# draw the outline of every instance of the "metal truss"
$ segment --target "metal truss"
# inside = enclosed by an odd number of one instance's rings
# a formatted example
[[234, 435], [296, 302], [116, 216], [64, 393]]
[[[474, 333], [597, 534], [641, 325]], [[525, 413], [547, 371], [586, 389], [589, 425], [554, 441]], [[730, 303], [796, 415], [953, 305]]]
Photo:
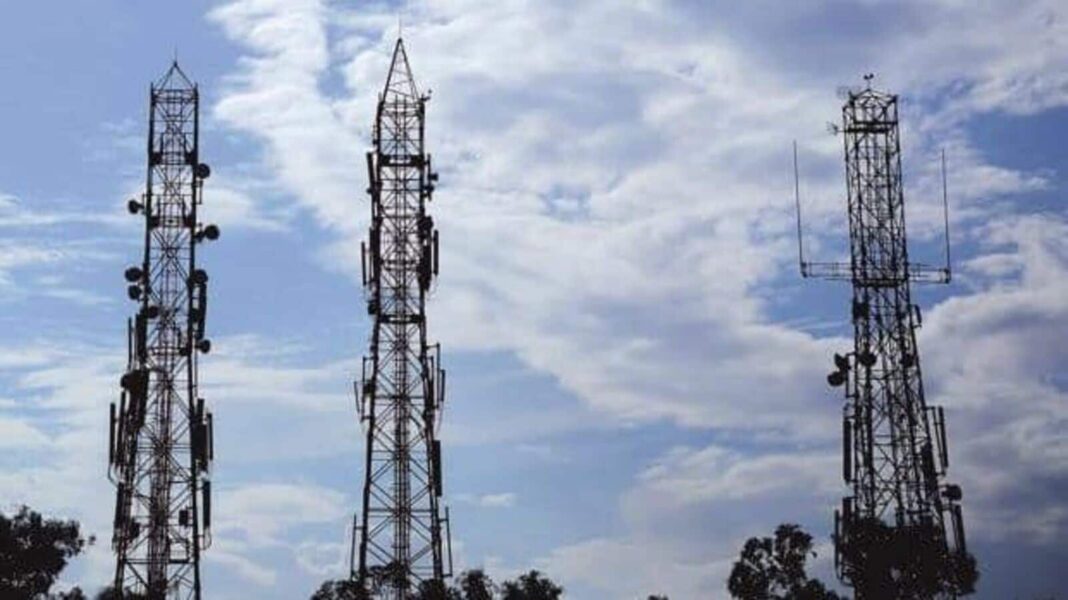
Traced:
[[854, 351], [834, 357], [836, 370], [827, 377], [830, 385], [844, 387], [846, 399], [843, 422], [843, 478], [853, 489], [835, 515], [836, 568], [841, 581], [854, 588], [857, 599], [957, 597], [954, 592], [924, 592], [913, 582], [920, 577], [914, 573], [888, 572], [909, 561], [901, 554], [912, 553], [948, 563], [966, 555], [959, 486], [943, 482], [949, 462], [943, 409], [926, 404], [916, 334], [922, 322], [920, 309], [911, 299], [911, 282], [949, 282], [948, 241], [945, 267], [937, 268], [910, 263], [907, 249], [897, 96], [871, 89], [870, 82], [864, 90], [850, 91], [843, 109], [843, 135], [845, 152], [851, 261], [847, 263], [810, 263], [801, 256], [802, 276], [851, 281], [853, 292]]
[[197, 353], [210, 351], [210, 342], [205, 337], [208, 274], [196, 266], [196, 245], [219, 237], [218, 227], [197, 222], [203, 182], [210, 174], [209, 167], [199, 161], [198, 132], [199, 91], [174, 62], [163, 77], [151, 87], [146, 191], [140, 200], [129, 201], [130, 213], [143, 215], [145, 224], [143, 264], [126, 269], [129, 297], [140, 305], [136, 315], [128, 324], [128, 368], [121, 380], [121, 399], [110, 406], [109, 477], [117, 487], [112, 545], [117, 557], [114, 586], [120, 597], [183, 599], [201, 599], [200, 554], [210, 543], [211, 515], [209, 469], [213, 456], [212, 416], [197, 392]]
[[441, 515], [442, 476], [441, 445], [436, 434], [444, 401], [445, 373], [440, 364], [440, 346], [428, 344], [425, 303], [438, 269], [438, 234], [427, 210], [437, 178], [424, 147], [425, 108], [428, 97], [420, 93], [414, 81], [402, 39], [397, 40], [385, 87], [379, 99], [374, 130], [374, 151], [367, 154], [371, 216], [369, 242], [362, 246], [363, 277], [369, 314], [374, 320], [369, 355], [364, 359], [361, 383], [357, 393], [360, 418], [366, 429], [366, 456], [362, 506], [354, 532], [353, 575], [362, 587], [381, 599], [404, 600], [451, 577], [447, 508]]

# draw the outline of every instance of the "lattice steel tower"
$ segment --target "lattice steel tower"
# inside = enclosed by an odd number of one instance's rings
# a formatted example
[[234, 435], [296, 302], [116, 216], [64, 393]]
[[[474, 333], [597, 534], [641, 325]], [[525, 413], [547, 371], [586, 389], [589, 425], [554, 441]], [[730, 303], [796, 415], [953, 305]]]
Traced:
[[[857, 600], [880, 598], [951, 598], [971, 590], [965, 574], [970, 558], [966, 551], [960, 504], [961, 487], [944, 482], [948, 460], [943, 409], [926, 405], [915, 332], [922, 322], [919, 307], [911, 302], [911, 282], [949, 283], [948, 234], [945, 268], [909, 263], [906, 235], [897, 96], [873, 90], [870, 75], [866, 89], [848, 92], [841, 130], [844, 138], [851, 259], [849, 263], [806, 263], [800, 243], [800, 209], [797, 223], [803, 276], [851, 281], [853, 289], [852, 314], [855, 348], [845, 356], [835, 355], [836, 370], [827, 377], [830, 385], [845, 387], [843, 431], [843, 477], [852, 488], [835, 517], [836, 568], [842, 581], [854, 588]], [[941, 588], [930, 583], [938, 580], [950, 582]]]
[[427, 211], [437, 177], [424, 146], [425, 106], [428, 99], [416, 87], [402, 40], [397, 40], [385, 86], [379, 98], [373, 136], [374, 151], [367, 154], [371, 216], [369, 242], [362, 247], [363, 275], [368, 311], [374, 320], [369, 356], [365, 357], [358, 406], [366, 431], [366, 460], [361, 512], [354, 533], [358, 564], [353, 573], [359, 585], [381, 598], [404, 600], [427, 586], [440, 585], [451, 573], [447, 510], [441, 515], [442, 476], [441, 446], [436, 433], [444, 400], [445, 374], [440, 365], [440, 345], [428, 345], [425, 305], [438, 265], [438, 234]]
[[112, 545], [118, 559], [113, 587], [122, 596], [185, 600], [201, 598], [200, 554], [210, 543], [210, 482], [207, 478], [212, 457], [212, 417], [198, 393], [197, 352], [208, 352], [211, 344], [205, 335], [207, 273], [196, 266], [196, 247], [200, 242], [218, 238], [218, 227], [197, 222], [203, 182], [211, 170], [199, 160], [198, 131], [198, 91], [175, 62], [161, 79], [151, 86], [146, 190], [140, 201], [129, 200], [130, 213], [145, 216], [144, 254], [142, 264], [125, 270], [129, 296], [140, 308], [128, 324], [128, 368], [121, 380], [122, 391], [118, 405], [112, 403], [110, 416], [109, 475], [117, 488]]

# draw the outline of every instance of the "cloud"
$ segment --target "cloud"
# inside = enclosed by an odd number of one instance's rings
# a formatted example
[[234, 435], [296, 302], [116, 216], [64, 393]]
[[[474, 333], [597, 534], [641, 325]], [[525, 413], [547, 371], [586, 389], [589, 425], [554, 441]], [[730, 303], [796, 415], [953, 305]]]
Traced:
[[267, 546], [283, 543], [279, 536], [288, 529], [301, 524], [334, 521], [346, 514], [348, 510], [344, 503], [345, 497], [342, 493], [313, 484], [261, 483], [242, 485], [220, 490], [218, 504], [220, 517], [215, 528], [218, 533], [229, 532], [239, 532], [250, 544]]
[[830, 505], [839, 489], [836, 484], [839, 470], [833, 451], [796, 449], [774, 453], [743, 454], [717, 444], [700, 448], [676, 447], [646, 466], [621, 498], [620, 513], [624, 526], [615, 536], [596, 537], [556, 548], [540, 561], [548, 573], [556, 574], [571, 588], [587, 590], [599, 597], [635, 597], [658, 593], [680, 598], [725, 597], [725, 584], [731, 567], [745, 539], [753, 534], [769, 535], [780, 521], [821, 525], [823, 507]]
[[1068, 534], [1068, 520], [1058, 500], [1068, 488], [1068, 447], [1061, 433], [1068, 424], [1068, 383], [1063, 376], [1068, 367], [1059, 332], [1068, 330], [1068, 311], [1063, 300], [1068, 292], [1068, 222], [1060, 215], [1010, 217], [992, 222], [976, 233], [984, 250], [965, 267], [963, 277], [976, 292], [948, 299], [929, 312], [920, 340], [933, 401], [946, 404], [952, 459], [957, 460], [950, 473], [964, 484], [970, 529], [975, 535], [1049, 542]]
[[517, 494], [510, 492], [502, 492], [504, 493], [485, 494], [481, 495], [459, 494], [454, 496], [455, 500], [484, 508], [508, 508], [514, 506], [517, 498]]
[[[411, 4], [406, 37], [416, 76], [432, 93], [427, 134], [442, 178], [432, 209], [442, 232], [442, 276], [430, 309], [431, 329], [450, 351], [507, 353], [581, 400], [598, 421], [614, 426], [658, 423], [744, 438], [748, 444], [678, 448], [647, 468], [619, 501], [624, 530], [561, 547], [545, 561], [568, 579], [617, 597], [662, 590], [680, 597], [698, 597], [720, 586], [731, 556], [748, 533], [771, 530], [776, 522], [756, 522], [754, 514], [794, 515], [825, 527], [836, 497], [838, 412], [822, 382], [829, 355], [849, 342], [796, 321], [798, 314], [818, 307], [796, 285], [788, 141], [798, 139], [803, 152], [806, 207], [813, 252], [832, 255], [843, 247], [841, 141], [822, 134], [823, 123], [838, 116], [834, 87], [877, 69], [879, 84], [902, 92], [911, 233], [922, 245], [941, 232], [937, 149], [944, 144], [950, 157], [955, 235], [971, 244], [988, 241], [970, 260], [953, 297], [929, 310], [921, 344], [931, 399], [948, 405], [954, 466], [983, 535], [1023, 535], [1064, 521], [1047, 489], [1063, 490], [1062, 448], [1054, 434], [1063, 417], [1061, 354], [1048, 341], [1063, 328], [1055, 305], [1063, 275], [1054, 230], [1011, 218], [1014, 194], [1051, 190], [1053, 177], [993, 163], [968, 135], [969, 120], [992, 113], [1029, 114], [1067, 103], [1064, 80], [1063, 9], [1054, 4], [859, 3], [846, 24], [835, 3], [781, 5], [772, 19], [761, 4], [724, 8], [706, 3], [484, 3], [454, 1]], [[221, 123], [262, 140], [267, 170], [333, 237], [322, 251], [327, 262], [356, 280], [358, 243], [367, 220], [361, 159], [392, 42], [394, 8], [239, 0], [212, 11], [210, 19], [245, 53], [214, 110]], [[1033, 320], [1031, 347], [1013, 333], [1018, 319]], [[1025, 461], [1019, 472], [1008, 456]]]
[[[462, 3], [414, 4], [407, 28], [415, 76], [434, 92], [428, 129], [443, 179], [434, 209], [443, 237], [441, 291], [430, 307], [431, 319], [448, 349], [504, 350], [555, 379], [598, 411], [627, 422], [669, 419], [690, 427], [771, 428], [810, 438], [828, 430], [829, 422], [808, 408], [822, 401], [818, 361], [837, 340], [818, 340], [771, 321], [766, 291], [791, 264], [793, 248], [787, 197], [787, 140], [836, 113], [823, 78], [803, 83], [771, 68], [717, 22], [712, 32], [697, 29], [665, 4], [654, 2], [623, 8], [595, 2], [576, 7], [545, 2], [536, 9], [506, 2], [482, 11]], [[263, 1], [234, 2], [212, 12], [211, 19], [248, 52], [215, 109], [221, 122], [260, 137], [280, 183], [344, 240], [330, 248], [330, 261], [355, 277], [358, 242], [366, 216], [353, 199], [364, 188], [359, 158], [387, 61], [390, 15], [304, 2], [293, 8]], [[1042, 180], [984, 163], [963, 138], [959, 159], [968, 197], [1033, 189]], [[822, 165], [838, 160], [834, 141], [808, 142]], [[841, 175], [821, 167], [817, 188], [838, 190]], [[886, 45], [914, 38], [928, 40], [926, 33], [906, 30]], [[919, 91], [942, 88], [943, 80], [912, 81]], [[343, 92], [323, 84], [336, 71], [344, 76]], [[767, 186], [766, 173], [782, 170], [783, 186]], [[553, 27], [551, 41], [536, 32]]]
[[47, 436], [32, 424], [22, 419], [9, 418], [0, 413], [0, 448], [10, 449], [14, 448], [31, 449], [46, 445], [48, 441]]
[[[298, 404], [285, 404], [291, 412], [281, 414], [274, 402], [289, 393], [295, 394], [324, 369], [295, 367], [287, 362], [292, 356], [267, 350], [273, 347], [254, 335], [218, 338], [223, 371], [212, 375], [218, 387], [205, 386], [210, 405], [216, 413], [216, 451], [226, 458], [215, 465], [220, 470], [214, 493], [214, 545], [205, 555], [208, 565], [218, 565], [256, 586], [273, 586], [278, 580], [276, 551], [284, 551], [290, 562], [300, 555], [306, 563], [322, 554], [309, 555], [308, 546], [321, 543], [321, 532], [304, 529], [318, 524], [333, 529], [346, 519], [353, 504], [343, 493], [315, 483], [278, 483], [254, 479], [258, 467], [270, 463], [272, 472], [280, 455], [292, 460], [303, 452], [317, 456], [355, 453], [350, 417], [343, 402], [338, 403], [345, 420], [321, 408], [304, 424], [293, 416], [307, 411]], [[43, 339], [25, 344], [0, 346], [0, 392], [5, 400], [0, 407], [0, 488], [5, 491], [4, 506], [25, 503], [44, 513], [79, 520], [84, 533], [97, 536], [99, 543], [74, 563], [69, 575], [87, 590], [104, 584], [112, 575], [115, 560], [109, 546], [114, 489], [106, 477], [107, 403], [116, 396], [125, 358], [124, 348]], [[272, 393], [261, 396], [268, 402], [260, 409], [242, 397], [226, 393], [228, 386], [257, 379]], [[268, 437], [253, 425], [270, 413], [289, 425], [272, 429], [280, 433]], [[290, 546], [290, 536], [307, 536], [301, 541]], [[210, 365], [216, 357], [213, 353], [201, 366]], [[231, 405], [239, 416], [229, 419]], [[333, 441], [325, 434], [334, 427]], [[343, 376], [347, 370], [332, 368]]]
[[278, 578], [278, 573], [273, 569], [263, 566], [241, 554], [230, 551], [225, 544], [219, 544], [220, 547], [213, 548], [212, 552], [205, 553], [205, 561], [209, 563], [215, 563], [226, 567], [228, 571], [236, 574], [243, 579], [257, 586], [266, 587], [274, 585]]

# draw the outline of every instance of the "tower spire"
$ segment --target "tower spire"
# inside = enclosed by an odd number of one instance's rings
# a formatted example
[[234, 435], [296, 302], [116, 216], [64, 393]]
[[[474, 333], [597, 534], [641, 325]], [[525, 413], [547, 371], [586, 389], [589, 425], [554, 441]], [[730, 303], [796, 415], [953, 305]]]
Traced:
[[419, 95], [402, 39], [397, 39], [385, 85], [379, 100], [374, 131], [374, 150], [367, 154], [371, 216], [369, 242], [362, 246], [363, 282], [373, 325], [369, 354], [364, 358], [359, 403], [361, 421], [366, 427], [365, 467], [362, 503], [354, 533], [353, 574], [360, 586], [380, 599], [401, 600], [416, 597], [438, 597], [444, 590], [444, 579], [452, 575], [447, 508], [442, 516], [442, 452], [437, 430], [444, 401], [445, 373], [441, 367], [440, 345], [427, 343], [426, 302], [438, 269], [438, 234], [428, 210], [437, 177], [424, 144], [425, 96]]
[[398, 37], [394, 47], [390, 66], [383, 91], [383, 96], [393, 96], [408, 99], [412, 102], [418, 102], [421, 98], [413, 75], [403, 39]]

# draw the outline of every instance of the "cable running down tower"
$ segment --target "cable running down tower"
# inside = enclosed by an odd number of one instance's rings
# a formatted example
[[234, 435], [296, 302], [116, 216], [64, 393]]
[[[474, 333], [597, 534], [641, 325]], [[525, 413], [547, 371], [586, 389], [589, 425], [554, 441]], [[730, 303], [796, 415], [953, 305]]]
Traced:
[[806, 263], [801, 239], [800, 202], [798, 197], [798, 233], [802, 276], [852, 282], [853, 352], [834, 356], [836, 370], [827, 377], [831, 386], [844, 387], [846, 399], [843, 423], [843, 478], [853, 489], [835, 515], [836, 570], [842, 582], [853, 587], [856, 599], [951, 598], [973, 590], [974, 561], [967, 553], [960, 505], [961, 487], [944, 482], [949, 461], [943, 410], [926, 404], [916, 336], [922, 321], [919, 306], [912, 303], [910, 283], [949, 283], [950, 275], [947, 228], [945, 267], [934, 267], [909, 262], [906, 235], [897, 96], [871, 89], [869, 75], [866, 89], [849, 92], [842, 114], [849, 215], [850, 263]]
[[210, 544], [211, 515], [209, 469], [213, 455], [212, 416], [198, 394], [197, 353], [211, 350], [205, 333], [208, 274], [196, 266], [196, 247], [201, 241], [218, 239], [219, 229], [214, 225], [200, 225], [197, 215], [204, 180], [211, 174], [208, 165], [199, 162], [198, 132], [199, 91], [175, 62], [161, 79], [151, 86], [146, 191], [140, 200], [129, 200], [128, 211], [144, 216], [145, 229], [143, 262], [125, 270], [129, 298], [139, 304], [138, 312], [128, 323], [128, 367], [121, 379], [120, 401], [110, 407], [109, 478], [117, 485], [112, 546], [118, 558], [113, 587], [120, 597], [187, 600], [201, 598], [200, 555]]
[[437, 178], [424, 147], [425, 105], [429, 97], [420, 93], [414, 81], [402, 39], [397, 40], [385, 86], [379, 98], [373, 136], [374, 151], [367, 154], [371, 219], [369, 242], [361, 246], [363, 278], [369, 314], [374, 318], [369, 355], [364, 358], [358, 405], [360, 418], [366, 429], [366, 460], [361, 512], [354, 528], [354, 576], [361, 587], [382, 599], [403, 600], [421, 591], [440, 587], [451, 574], [447, 508], [441, 516], [442, 477], [441, 446], [436, 434], [444, 401], [445, 373], [440, 364], [440, 344], [428, 345], [425, 304], [438, 268], [438, 234], [427, 210]]

